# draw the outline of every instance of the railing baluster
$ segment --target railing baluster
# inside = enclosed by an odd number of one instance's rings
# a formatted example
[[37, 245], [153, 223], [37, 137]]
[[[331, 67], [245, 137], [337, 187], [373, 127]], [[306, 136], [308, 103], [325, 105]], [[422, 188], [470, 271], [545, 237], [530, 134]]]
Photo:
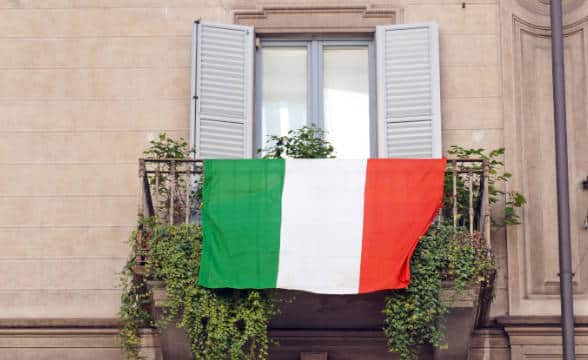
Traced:
[[471, 171], [469, 171], [468, 174], [468, 179], [469, 201], [469, 212], [468, 210], [469, 218], [469, 226], [470, 234], [474, 235], [473, 234], [474, 230], [473, 224], [474, 220], [473, 195], [473, 175]]
[[160, 165], [158, 162], [157, 165], [155, 172], [155, 189], [154, 196], [152, 197], [154, 201], [154, 215], [159, 217], [159, 213], [158, 209], [160, 208], [160, 202], [159, 198], [160, 192], [160, 175], [161, 177], [160, 170]]
[[453, 160], [452, 163], [452, 198], [453, 202], [452, 206], [453, 218], [453, 227], [456, 228], [457, 226], [457, 164], [456, 160]]
[[[139, 162], [139, 182], [138, 215], [139, 219], [144, 216], [144, 206], [145, 196], [143, 183], [145, 174], [145, 164], [144, 160], [140, 159]], [[141, 223], [138, 228], [136, 241], [135, 246], [135, 263], [138, 265], [142, 264], [143, 256], [143, 240], [142, 242], [143, 229]]]
[[[160, 220], [173, 224], [177, 221], [189, 223], [192, 212], [192, 201], [199, 200], [192, 197], [192, 190], [197, 191], [203, 180], [203, 164], [201, 160], [183, 159], [139, 159], [139, 176], [144, 182], [140, 185], [138, 211], [139, 216], [159, 216]], [[446, 175], [451, 176], [451, 190], [446, 189], [451, 195], [451, 207], [453, 227], [466, 226], [466, 216], [469, 220], [468, 226], [470, 234], [479, 231], [489, 245], [491, 231], [489, 195], [488, 188], [489, 169], [488, 162], [480, 159], [450, 159]], [[437, 222], [443, 222], [450, 214], [440, 212], [437, 217]], [[465, 165], [476, 164], [484, 164], [481, 168]], [[168, 194], [169, 198], [163, 198], [161, 192]], [[475, 189], [479, 189], [480, 200], [476, 194]], [[194, 204], [199, 212], [199, 203]], [[143, 242], [148, 241], [143, 233]], [[177, 205], [179, 213], [174, 212]], [[467, 200], [464, 191], [468, 191]], [[479, 186], [473, 183], [479, 181]], [[474, 223], [477, 216], [479, 221]], [[461, 181], [468, 181], [467, 185]], [[465, 202], [467, 202], [467, 215]], [[459, 220], [462, 215], [464, 220]]]
[[186, 171], [186, 184], [185, 213], [185, 223], [188, 224], [189, 222], [191, 208], [190, 199], [190, 194], [192, 186], [191, 182], [192, 178], [191, 169], [193, 168], [193, 164], [192, 163], [188, 163], [187, 165], [188, 167]]
[[144, 216], [144, 209], [145, 203], [144, 205], [145, 197], [144, 190], [143, 179], [145, 175], [145, 163], [143, 159], [139, 159], [139, 184], [138, 205], [138, 217], [140, 218]]
[[148, 177], [145, 171], [145, 175], [143, 177], [143, 191], [144, 209], [143, 216], [151, 217], [156, 215], [155, 213], [152, 196], [151, 193], [151, 186], [150, 186]]
[[176, 164], [175, 160], [171, 160], [170, 167], [171, 178], [170, 191], [170, 207], [169, 220], [169, 224], [172, 225], [174, 224], [174, 200], [175, 196], [176, 180]]
[[484, 229], [480, 229], [483, 233], [484, 239], [488, 248], [491, 249], [491, 242], [490, 238], [491, 234], [491, 215], [489, 187], [489, 164], [487, 160], [483, 160], [483, 177], [484, 181], [482, 185], [484, 190], [485, 197], [482, 205], [485, 209], [484, 214]]

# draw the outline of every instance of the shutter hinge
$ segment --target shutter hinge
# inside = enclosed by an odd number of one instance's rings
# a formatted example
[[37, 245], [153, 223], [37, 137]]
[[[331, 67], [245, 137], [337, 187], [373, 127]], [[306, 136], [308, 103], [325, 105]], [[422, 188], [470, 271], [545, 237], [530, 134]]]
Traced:
[[258, 48], [260, 47], [260, 39], [261, 38], [257, 37], [255, 39], [255, 47]]
[[194, 95], [192, 98], [195, 100], [198, 100], [198, 96]]

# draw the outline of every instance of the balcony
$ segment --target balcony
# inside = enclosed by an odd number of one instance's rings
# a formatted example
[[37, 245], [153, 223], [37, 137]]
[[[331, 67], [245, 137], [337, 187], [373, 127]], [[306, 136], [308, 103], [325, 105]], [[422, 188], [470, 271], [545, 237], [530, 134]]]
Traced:
[[[270, 349], [272, 359], [292, 358], [293, 354], [307, 354], [322, 353], [328, 348], [329, 359], [352, 351], [354, 358], [366, 358], [367, 354], [388, 358], [384, 337], [380, 331], [383, 322], [382, 305], [387, 292], [381, 292], [362, 295], [320, 295], [296, 292], [296, 301], [282, 306], [281, 311], [270, 323], [270, 335], [282, 345]], [[166, 224], [178, 224], [199, 221], [200, 191], [204, 175], [202, 160], [173, 159], [139, 159], [139, 178], [140, 186], [138, 216], [143, 217], [157, 216], [158, 220]], [[489, 247], [490, 241], [489, 165], [485, 160], [469, 159], [449, 159], [447, 165], [443, 206], [435, 221], [457, 227], [464, 228]], [[491, 285], [480, 289], [473, 289], [453, 303], [451, 312], [447, 318], [447, 340], [451, 347], [445, 350], [431, 349], [427, 352], [435, 358], [465, 358], [468, 344], [468, 336], [474, 326], [482, 325], [487, 321], [492, 292]], [[182, 332], [172, 327], [163, 332], [162, 344], [164, 354], [170, 358], [189, 358], [189, 352]], [[141, 275], [149, 253], [149, 237], [139, 224], [137, 240], [136, 272]], [[153, 312], [157, 318], [165, 296], [164, 290], [156, 285], [153, 290]]]

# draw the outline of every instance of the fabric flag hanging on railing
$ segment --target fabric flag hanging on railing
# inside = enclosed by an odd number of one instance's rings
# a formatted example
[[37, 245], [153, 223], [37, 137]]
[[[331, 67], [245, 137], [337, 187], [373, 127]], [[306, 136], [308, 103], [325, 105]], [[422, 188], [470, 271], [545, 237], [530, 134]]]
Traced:
[[203, 232], [203, 246], [199, 279], [200, 285], [212, 288], [276, 288], [300, 290], [325, 294], [353, 294], [407, 287], [410, 281], [409, 261], [420, 237], [424, 235], [441, 206], [446, 159], [371, 159], [365, 160], [319, 159], [258, 160], [205, 160], [202, 218]]

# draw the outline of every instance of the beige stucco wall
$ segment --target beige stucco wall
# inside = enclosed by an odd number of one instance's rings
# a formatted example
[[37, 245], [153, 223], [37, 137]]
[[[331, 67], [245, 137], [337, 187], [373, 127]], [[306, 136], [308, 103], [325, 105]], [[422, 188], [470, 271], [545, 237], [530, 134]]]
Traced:
[[[264, 1], [235, 3], [231, 0], [0, 0], [0, 174], [0, 236], [2, 247], [0, 254], [0, 318], [111, 318], [116, 316], [119, 300], [116, 276], [127, 256], [126, 240], [136, 221], [137, 159], [148, 141], [161, 131], [186, 138], [189, 130], [191, 24], [197, 18], [232, 23], [232, 9], [271, 5], [366, 5], [398, 7], [403, 22], [437, 21], [440, 26], [443, 124], [445, 145], [459, 144], [494, 148], [502, 145], [503, 130], [501, 96], [498, 4], [493, 0], [469, 0], [465, 9], [456, 0], [421, 0], [376, 2], [360, 1]], [[499, 291], [499, 304], [504, 295]]]
[[[441, 86], [444, 146], [456, 145], [495, 148], [507, 145], [507, 165], [515, 174], [514, 187], [525, 192], [531, 204], [522, 214], [525, 224], [505, 232], [494, 232], [493, 243], [500, 267], [492, 315], [557, 315], [556, 239], [551, 234], [557, 223], [547, 215], [553, 208], [551, 161], [551, 120], [547, 0], [272, 0], [0, 0], [0, 358], [38, 358], [40, 353], [34, 349], [40, 339], [52, 338], [45, 351], [48, 358], [79, 358], [79, 347], [103, 347], [93, 353], [95, 358], [118, 358], [112, 320], [117, 316], [120, 292], [117, 288], [117, 274], [128, 255], [126, 240], [135, 225], [138, 187], [137, 160], [148, 141], [162, 131], [187, 138], [189, 132], [191, 27], [195, 19], [232, 23], [234, 9], [262, 10], [271, 6], [358, 7], [392, 10], [401, 23], [437, 21], [440, 29]], [[576, 212], [584, 212], [588, 199], [573, 182], [587, 175], [584, 160], [588, 124], [586, 118], [588, 3], [581, 0], [567, 0], [565, 22], [568, 75], [572, 106], [568, 110], [573, 127], [572, 182]], [[549, 342], [519, 323], [506, 326], [510, 341], [504, 331], [478, 332], [473, 352], [480, 358], [508, 358], [509, 348], [522, 359], [540, 344], [551, 354], [557, 353], [557, 323], [547, 330]], [[23, 319], [67, 319], [97, 319], [105, 324], [100, 344], [92, 344], [92, 329], [72, 333], [50, 330], [2, 330], [3, 324], [20, 324]], [[577, 314], [588, 315], [586, 266], [577, 274]], [[583, 233], [576, 223], [574, 246], [576, 266], [588, 245], [580, 240]], [[547, 221], [533, 214], [544, 211]], [[581, 348], [587, 351], [584, 331]]]
[[126, 239], [136, 223], [137, 159], [148, 140], [161, 131], [184, 137], [188, 134], [191, 30], [193, 20], [205, 15], [212, 20], [225, 21], [230, 17], [219, 2], [169, 1], [65, 1], [0, 1], [0, 112], [1, 116], [0, 145], [0, 220], [0, 318], [53, 318], [70, 317], [111, 318], [117, 315], [120, 291], [116, 289], [117, 275], [127, 255]]

